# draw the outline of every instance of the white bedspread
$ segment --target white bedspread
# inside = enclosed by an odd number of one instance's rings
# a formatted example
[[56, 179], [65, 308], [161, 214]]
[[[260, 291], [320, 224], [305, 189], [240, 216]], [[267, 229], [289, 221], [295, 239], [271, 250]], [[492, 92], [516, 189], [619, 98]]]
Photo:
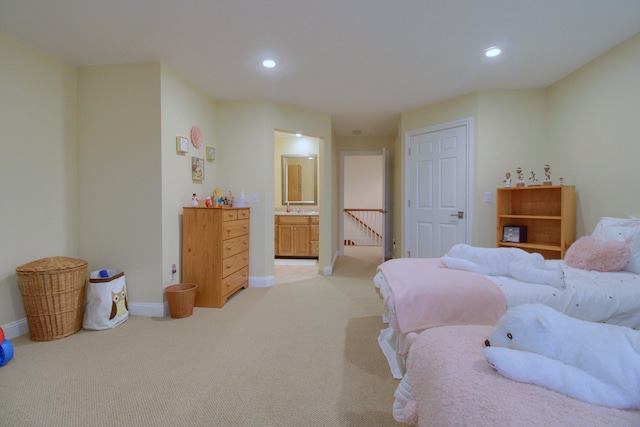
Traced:
[[508, 308], [527, 303], [542, 303], [575, 318], [591, 321], [615, 324], [635, 328], [640, 328], [640, 276], [626, 271], [605, 273], [593, 271], [587, 271], [569, 267], [562, 261], [558, 261], [564, 273], [565, 289], [558, 289], [544, 285], [524, 283], [510, 277], [496, 276], [486, 276], [497, 284], [503, 290]]
[[[504, 295], [507, 309], [525, 303], [542, 303], [573, 317], [590, 321], [610, 323], [640, 329], [640, 276], [626, 271], [611, 273], [592, 272], [568, 267], [564, 261], [548, 261], [557, 262], [564, 273], [565, 288], [559, 289], [552, 286], [522, 282], [512, 277], [500, 276], [483, 276], [496, 283]], [[380, 346], [387, 359], [394, 378], [402, 378], [405, 371], [406, 351], [406, 336], [390, 326], [381, 331], [378, 340]], [[389, 311], [390, 307], [401, 310], [395, 303], [391, 288], [386, 284], [383, 276], [378, 273], [374, 279], [374, 284], [385, 304], [384, 322], [388, 324], [392, 315]], [[413, 259], [419, 264], [425, 261], [420, 259]], [[429, 286], [423, 280], [421, 286]]]

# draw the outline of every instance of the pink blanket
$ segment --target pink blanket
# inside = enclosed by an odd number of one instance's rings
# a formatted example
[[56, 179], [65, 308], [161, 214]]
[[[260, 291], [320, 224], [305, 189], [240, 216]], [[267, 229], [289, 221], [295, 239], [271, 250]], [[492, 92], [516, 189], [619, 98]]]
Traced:
[[391, 292], [391, 296], [387, 302], [390, 316], [389, 320], [392, 327], [402, 334], [421, 331], [435, 326], [469, 324], [494, 325], [506, 310], [506, 303], [503, 293], [496, 284], [478, 273], [449, 269], [444, 266], [438, 258], [419, 259], [415, 258], [400, 258], [387, 261], [378, 267], [378, 271], [382, 274]]
[[408, 379], [417, 408], [418, 422], [420, 426], [525, 426], [640, 426], [640, 411], [611, 409], [576, 400], [572, 398], [538, 386], [514, 381], [497, 374], [489, 365], [483, 356], [484, 341], [492, 330], [490, 326], [465, 325], [429, 329], [421, 333], [410, 349], [407, 370]]

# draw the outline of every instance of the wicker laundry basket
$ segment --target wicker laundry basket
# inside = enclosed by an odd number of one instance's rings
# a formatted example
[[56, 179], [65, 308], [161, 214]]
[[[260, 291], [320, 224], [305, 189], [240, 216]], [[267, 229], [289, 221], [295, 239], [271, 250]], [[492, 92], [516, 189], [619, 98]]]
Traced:
[[182, 318], [192, 316], [196, 295], [197, 285], [192, 283], [183, 283], [169, 286], [165, 288], [171, 318]]
[[47, 341], [63, 338], [78, 332], [82, 326], [84, 310], [86, 277], [87, 273], [87, 261], [68, 257], [50, 257], [37, 260], [20, 266], [16, 268], [31, 340], [36, 341]]

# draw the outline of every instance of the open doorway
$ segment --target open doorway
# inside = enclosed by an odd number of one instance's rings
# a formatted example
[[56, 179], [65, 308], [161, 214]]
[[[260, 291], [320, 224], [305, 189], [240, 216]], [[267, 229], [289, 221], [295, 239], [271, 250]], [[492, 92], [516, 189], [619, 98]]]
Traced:
[[274, 130], [274, 139], [274, 274], [276, 284], [318, 276], [320, 212], [318, 197], [320, 189], [318, 166], [321, 138], [280, 130]]
[[339, 222], [340, 228], [340, 254], [344, 255], [348, 249], [352, 253], [357, 252], [359, 248], [366, 248], [369, 254], [373, 248], [378, 251], [381, 263], [385, 259], [386, 197], [385, 173], [386, 165], [384, 151], [376, 150], [374, 151], [346, 151], [341, 153], [341, 181], [340, 216]]

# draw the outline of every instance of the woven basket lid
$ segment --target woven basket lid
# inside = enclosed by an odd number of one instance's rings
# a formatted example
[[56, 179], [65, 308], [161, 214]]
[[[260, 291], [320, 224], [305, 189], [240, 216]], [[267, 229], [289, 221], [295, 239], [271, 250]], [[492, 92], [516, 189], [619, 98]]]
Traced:
[[41, 272], [65, 270], [73, 269], [87, 265], [87, 261], [75, 258], [57, 256], [55, 257], [49, 257], [33, 261], [22, 265], [16, 268], [16, 272], [21, 273]]

